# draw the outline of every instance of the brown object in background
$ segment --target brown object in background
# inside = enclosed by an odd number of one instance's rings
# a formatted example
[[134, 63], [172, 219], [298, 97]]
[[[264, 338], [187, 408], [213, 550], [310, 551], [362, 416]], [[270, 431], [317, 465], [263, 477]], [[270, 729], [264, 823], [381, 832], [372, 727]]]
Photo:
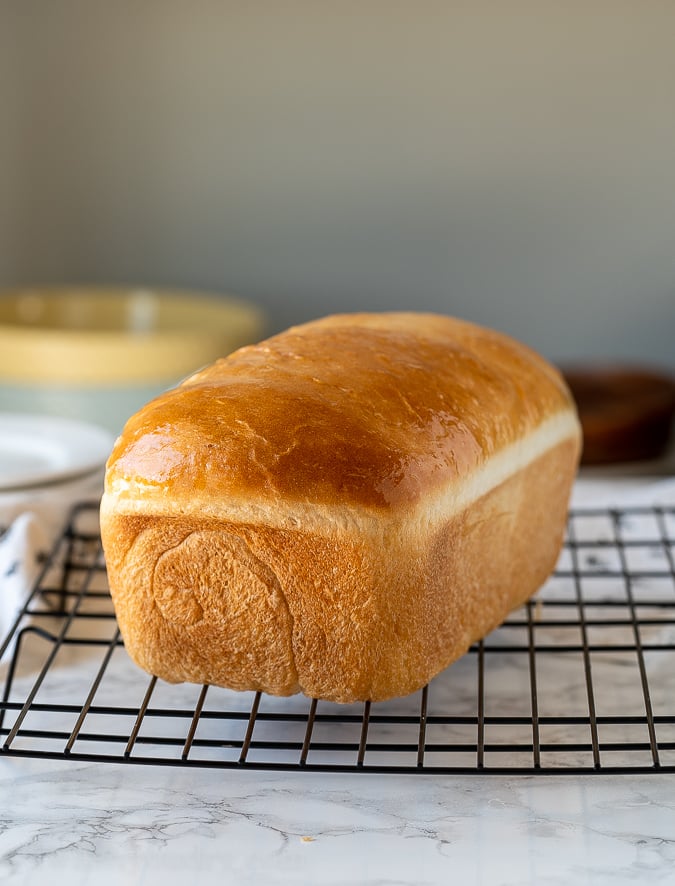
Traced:
[[675, 378], [653, 370], [629, 367], [583, 367], [579, 366], [562, 371], [576, 401], [583, 432], [582, 465], [596, 465], [657, 459], [665, 453], [669, 443], [675, 406]]

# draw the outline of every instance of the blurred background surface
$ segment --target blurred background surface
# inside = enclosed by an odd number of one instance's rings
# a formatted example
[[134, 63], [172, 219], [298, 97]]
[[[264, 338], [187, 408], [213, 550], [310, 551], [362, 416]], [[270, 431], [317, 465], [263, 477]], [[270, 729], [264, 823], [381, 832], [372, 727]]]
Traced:
[[426, 309], [451, 313], [510, 332], [557, 361], [608, 359], [675, 367], [675, 5], [664, 0], [567, 2], [402, 2], [286, 0], [154, 0], [108, 3], [87, 0], [0, 0], [0, 286], [76, 283], [151, 285], [234, 292], [266, 309], [272, 330], [322, 314], [342, 310]]

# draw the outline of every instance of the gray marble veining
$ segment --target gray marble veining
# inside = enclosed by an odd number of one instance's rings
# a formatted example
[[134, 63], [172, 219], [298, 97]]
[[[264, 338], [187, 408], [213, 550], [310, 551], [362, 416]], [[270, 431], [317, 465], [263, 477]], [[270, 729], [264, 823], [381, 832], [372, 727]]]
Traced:
[[8, 886], [42, 884], [184, 884], [193, 880], [206, 884], [383, 884], [415, 886], [453, 882], [518, 886], [525, 884], [675, 883], [675, 776], [577, 779], [567, 777], [535, 778], [465, 777], [292, 775], [96, 765], [4, 760], [0, 766], [0, 793], [3, 811], [0, 833], [0, 880]]

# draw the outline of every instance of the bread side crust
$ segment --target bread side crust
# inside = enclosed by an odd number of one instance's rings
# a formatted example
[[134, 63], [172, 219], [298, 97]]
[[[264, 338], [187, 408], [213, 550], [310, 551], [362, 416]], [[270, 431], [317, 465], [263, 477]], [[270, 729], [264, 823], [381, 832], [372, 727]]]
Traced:
[[568, 436], [486, 490], [475, 484], [476, 498], [447, 514], [433, 513], [433, 527], [409, 513], [380, 525], [379, 534], [349, 533], [321, 524], [321, 532], [293, 527], [183, 514], [140, 514], [109, 507], [102, 512], [102, 531], [116, 612], [128, 652], [142, 668], [170, 682], [188, 681], [286, 695], [297, 692], [338, 702], [375, 701], [412, 693], [460, 656], [538, 589], [556, 564], [563, 536], [569, 495], [578, 459], [578, 436]]

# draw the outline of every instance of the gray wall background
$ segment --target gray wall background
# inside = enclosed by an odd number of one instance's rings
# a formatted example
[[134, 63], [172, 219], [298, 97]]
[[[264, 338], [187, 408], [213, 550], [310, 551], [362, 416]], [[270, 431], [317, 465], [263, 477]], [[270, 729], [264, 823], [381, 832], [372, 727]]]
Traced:
[[675, 365], [675, 3], [650, 0], [403, 2], [285, 0], [116, 0], [0, 0], [0, 285], [86, 282], [173, 285], [237, 292], [268, 308], [273, 329], [325, 313], [344, 310], [426, 309], [452, 313], [511, 332], [556, 360], [607, 358]]

